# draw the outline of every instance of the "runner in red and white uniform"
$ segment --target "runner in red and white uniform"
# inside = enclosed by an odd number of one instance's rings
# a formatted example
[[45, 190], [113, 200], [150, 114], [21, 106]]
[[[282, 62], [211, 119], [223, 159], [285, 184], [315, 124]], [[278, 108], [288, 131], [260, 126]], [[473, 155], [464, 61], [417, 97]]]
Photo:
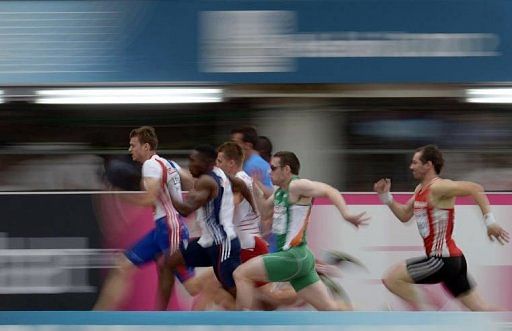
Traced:
[[482, 186], [472, 182], [447, 180], [439, 177], [444, 163], [441, 151], [435, 145], [427, 145], [416, 150], [410, 166], [413, 175], [420, 183], [416, 188], [413, 196], [405, 205], [395, 202], [390, 192], [391, 184], [390, 179], [382, 179], [374, 184], [374, 189], [379, 195], [382, 201], [387, 204], [395, 216], [402, 222], [407, 222], [414, 216], [420, 234], [423, 238], [426, 256], [408, 260], [392, 267], [383, 280], [384, 284], [389, 290], [409, 303], [415, 308], [419, 309], [424, 307], [413, 284], [427, 284], [442, 283], [449, 292], [470, 310], [480, 311], [487, 310], [496, 310], [497, 308], [486, 303], [476, 291], [468, 278], [466, 261], [462, 252], [457, 246], [452, 238], [452, 234], [454, 227], [454, 214], [455, 197], [460, 196], [471, 196], [480, 208], [487, 228], [487, 234], [491, 240], [496, 239], [502, 244], [509, 242], [509, 234], [495, 220], [491, 212], [490, 205]]

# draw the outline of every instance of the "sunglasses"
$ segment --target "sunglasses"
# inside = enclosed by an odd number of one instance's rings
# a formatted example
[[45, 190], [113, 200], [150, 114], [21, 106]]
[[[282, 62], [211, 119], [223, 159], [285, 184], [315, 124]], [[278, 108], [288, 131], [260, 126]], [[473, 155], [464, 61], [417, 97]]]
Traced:
[[274, 171], [279, 168], [282, 168], [282, 166], [276, 166], [270, 165], [271, 171]]

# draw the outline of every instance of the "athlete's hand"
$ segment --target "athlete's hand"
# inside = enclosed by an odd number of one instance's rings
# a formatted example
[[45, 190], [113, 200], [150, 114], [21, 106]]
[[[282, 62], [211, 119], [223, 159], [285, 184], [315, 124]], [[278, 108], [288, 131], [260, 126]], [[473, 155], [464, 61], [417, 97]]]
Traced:
[[391, 180], [388, 178], [383, 178], [376, 182], [375, 182], [373, 187], [375, 192], [379, 194], [385, 193], [390, 191], [391, 185]]
[[490, 225], [487, 228], [487, 232], [488, 236], [491, 241], [498, 240], [499, 243], [503, 245], [509, 242], [510, 238], [509, 233], [505, 230], [504, 230], [499, 224], [495, 223]]
[[366, 215], [366, 212], [363, 212], [359, 214], [346, 214], [342, 215], [344, 219], [352, 224], [357, 228], [359, 228], [359, 226], [364, 226], [368, 225], [368, 221], [370, 217]]

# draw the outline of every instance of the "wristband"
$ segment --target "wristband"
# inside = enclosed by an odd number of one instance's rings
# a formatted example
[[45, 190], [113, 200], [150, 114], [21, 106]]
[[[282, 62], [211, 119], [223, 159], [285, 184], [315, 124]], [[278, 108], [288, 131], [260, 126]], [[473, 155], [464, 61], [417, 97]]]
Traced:
[[496, 223], [496, 221], [492, 212], [490, 212], [484, 215], [484, 222], [487, 227], [489, 227], [491, 225]]
[[392, 195], [389, 191], [387, 192], [386, 192], [379, 194], [380, 201], [387, 205], [391, 205], [394, 200]]

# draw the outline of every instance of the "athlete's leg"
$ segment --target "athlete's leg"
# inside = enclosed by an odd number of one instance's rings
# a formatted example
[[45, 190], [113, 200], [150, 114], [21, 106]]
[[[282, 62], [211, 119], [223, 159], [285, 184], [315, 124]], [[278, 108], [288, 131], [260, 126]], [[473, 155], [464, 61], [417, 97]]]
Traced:
[[96, 303], [93, 308], [95, 310], [115, 310], [119, 305], [128, 291], [130, 283], [130, 279], [137, 267], [125, 256], [121, 254], [116, 263], [116, 267], [110, 271], [105, 281]]
[[183, 285], [188, 293], [194, 298], [192, 305], [192, 310], [199, 311], [207, 310], [214, 302], [217, 289], [221, 288], [221, 284], [217, 280], [212, 268], [208, 267], [198, 275], [183, 282]]
[[321, 311], [344, 310], [350, 310], [351, 307], [341, 302], [338, 302], [333, 299], [329, 293], [327, 288], [322, 281], [316, 281], [316, 282], [304, 288], [297, 292], [297, 296], [314, 307], [316, 309]]
[[234, 310], [236, 307], [235, 299], [232, 294], [225, 290], [215, 275], [213, 268], [208, 268], [198, 276], [184, 283], [185, 288], [187, 289], [188, 293], [194, 296], [194, 300], [192, 306], [192, 310], [198, 310], [202, 311], [214, 306], [217, 305], [226, 310]]
[[268, 283], [263, 286], [259, 287], [255, 293], [256, 297], [256, 301], [262, 302], [261, 307], [265, 310], [271, 310], [275, 309], [280, 306], [294, 306], [299, 303], [297, 294], [293, 288], [289, 283]]
[[158, 284], [157, 294], [156, 309], [162, 311], [166, 310], [169, 303], [170, 297], [175, 281], [174, 271], [167, 267], [163, 259], [159, 259], [157, 262]]
[[472, 311], [503, 311], [504, 309], [498, 306], [488, 304], [481, 296], [476, 289], [471, 289], [470, 291], [461, 295], [457, 297], [457, 300], [461, 302], [465, 307]]
[[131, 279], [136, 267], [155, 260], [162, 253], [161, 245], [157, 239], [160, 231], [158, 228], [161, 219], [157, 221], [157, 227], [151, 230], [134, 245], [116, 260], [116, 266], [108, 275], [98, 299], [93, 309], [98, 310], [113, 310], [117, 308], [122, 301], [129, 289]]
[[402, 262], [392, 267], [388, 272], [387, 272], [382, 281], [386, 288], [394, 294], [398, 296], [410, 304], [415, 308], [418, 309], [424, 306], [416, 289], [414, 283], [414, 281], [409, 274], [406, 263]]
[[269, 282], [262, 256], [258, 256], [248, 261], [241, 265], [234, 271], [233, 276], [235, 280], [237, 290], [236, 303], [238, 309], [244, 310], [253, 309], [253, 302], [255, 295], [255, 289], [254, 282], [256, 281]]

